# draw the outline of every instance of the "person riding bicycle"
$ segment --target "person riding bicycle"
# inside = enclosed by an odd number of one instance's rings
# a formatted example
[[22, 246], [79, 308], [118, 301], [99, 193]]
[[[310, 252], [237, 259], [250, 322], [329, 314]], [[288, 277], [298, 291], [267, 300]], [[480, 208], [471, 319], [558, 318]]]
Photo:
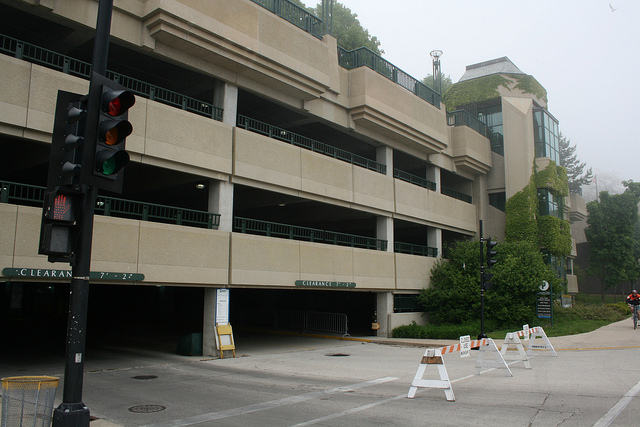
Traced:
[[640, 296], [637, 292], [636, 290], [633, 290], [631, 294], [626, 298], [626, 302], [630, 307], [634, 316], [634, 329], [635, 327], [635, 321], [638, 317], [638, 305], [640, 305]]

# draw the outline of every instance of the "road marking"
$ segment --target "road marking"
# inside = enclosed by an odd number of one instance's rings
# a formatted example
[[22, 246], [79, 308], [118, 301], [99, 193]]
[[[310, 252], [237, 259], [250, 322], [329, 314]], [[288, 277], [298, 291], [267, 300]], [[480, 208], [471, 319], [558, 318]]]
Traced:
[[317, 391], [275, 400], [222, 411], [205, 414], [177, 420], [173, 420], [146, 426], [147, 427], [181, 427], [245, 414], [270, 409], [281, 406], [291, 404], [302, 402], [332, 394], [354, 391], [362, 388], [379, 384], [399, 379], [396, 377], [385, 377], [323, 391]]
[[618, 403], [611, 408], [603, 417], [594, 424], [594, 427], [606, 427], [610, 425], [622, 412], [626, 407], [640, 391], [640, 381], [635, 386], [630, 389], [618, 402]]

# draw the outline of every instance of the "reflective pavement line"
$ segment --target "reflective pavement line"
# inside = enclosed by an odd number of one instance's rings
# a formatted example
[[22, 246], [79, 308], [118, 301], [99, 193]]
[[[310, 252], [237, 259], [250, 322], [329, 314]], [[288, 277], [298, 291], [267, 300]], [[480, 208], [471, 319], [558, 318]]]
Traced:
[[635, 386], [630, 389], [603, 417], [594, 424], [594, 427], [606, 427], [610, 425], [622, 412], [626, 407], [640, 391], [640, 381]]
[[354, 384], [335, 388], [328, 390], [306, 393], [298, 396], [294, 396], [232, 409], [195, 416], [179, 420], [173, 420], [149, 425], [145, 427], [182, 427], [244, 414], [270, 409], [289, 404], [297, 403], [336, 393], [347, 392], [399, 379], [396, 377], [385, 377]]

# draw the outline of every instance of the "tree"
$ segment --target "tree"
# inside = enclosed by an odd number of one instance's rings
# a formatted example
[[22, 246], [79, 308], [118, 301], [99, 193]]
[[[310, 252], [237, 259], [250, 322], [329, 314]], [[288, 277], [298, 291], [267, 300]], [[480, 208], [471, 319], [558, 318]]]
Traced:
[[600, 192], [600, 201], [592, 201], [587, 204], [588, 215], [587, 220], [588, 227], [584, 230], [590, 250], [588, 274], [599, 278], [601, 285], [602, 303], [604, 299], [607, 289], [614, 287], [620, 282], [637, 279], [640, 274], [640, 269], [635, 252], [636, 246], [636, 233], [635, 228], [638, 221], [638, 203], [640, 199], [635, 191], [637, 187], [634, 183], [626, 181], [627, 190], [623, 193], [612, 195], [606, 191]]
[[[333, 36], [337, 38], [337, 45], [347, 50], [353, 50], [364, 46], [380, 56], [385, 53], [380, 47], [380, 41], [374, 36], [370, 35], [367, 29], [363, 28], [357, 17], [358, 15], [339, 2], [335, 2], [333, 6], [333, 24]], [[315, 8], [309, 8], [316, 16], [321, 16], [322, 7], [322, 3], [318, 3]]]
[[[485, 318], [490, 328], [497, 328], [519, 326], [532, 320], [534, 315], [536, 293], [540, 284], [545, 280], [554, 285], [560, 284], [555, 273], [544, 261], [542, 254], [535, 245], [525, 242], [501, 242], [496, 247], [498, 263], [492, 269], [494, 286], [485, 292]], [[431, 287], [422, 290], [417, 299], [429, 314], [429, 321], [438, 324], [444, 323], [461, 324], [480, 320], [480, 267], [479, 260], [480, 243], [476, 241], [459, 241], [448, 252], [449, 259], [440, 261], [432, 271]]]
[[[451, 75], [443, 75], [442, 79], [442, 83], [441, 94], [444, 94], [453, 84], [452, 80], [450, 76]], [[434, 82], [434, 78], [432, 74], [428, 74], [427, 77], [425, 77], [421, 80], [423, 84], [433, 89], [435, 88]]]
[[593, 179], [592, 167], [585, 171], [586, 164], [578, 160], [576, 152], [577, 146], [570, 143], [570, 142], [561, 132], [559, 138], [560, 158], [560, 165], [566, 168], [567, 172], [569, 187], [569, 192], [581, 194], [583, 185], [589, 185]]

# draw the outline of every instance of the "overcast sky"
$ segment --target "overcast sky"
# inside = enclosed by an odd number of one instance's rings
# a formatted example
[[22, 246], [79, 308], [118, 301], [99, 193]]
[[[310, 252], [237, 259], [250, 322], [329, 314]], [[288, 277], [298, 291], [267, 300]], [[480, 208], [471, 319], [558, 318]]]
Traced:
[[[511, 0], [507, 1], [447, 0], [443, 1], [421, 0], [338, 0], [356, 14], [363, 27], [380, 40], [385, 59], [419, 80], [432, 72], [430, 50], [442, 50], [441, 71], [456, 83], [464, 72], [467, 65], [506, 56], [525, 73], [533, 76], [548, 90], [549, 110], [559, 121], [561, 131], [577, 148], [578, 157], [597, 173], [601, 192], [607, 180], [619, 181], [630, 179], [640, 182], [640, 66], [640, 0]], [[306, 0], [308, 6], [317, 2]]]

